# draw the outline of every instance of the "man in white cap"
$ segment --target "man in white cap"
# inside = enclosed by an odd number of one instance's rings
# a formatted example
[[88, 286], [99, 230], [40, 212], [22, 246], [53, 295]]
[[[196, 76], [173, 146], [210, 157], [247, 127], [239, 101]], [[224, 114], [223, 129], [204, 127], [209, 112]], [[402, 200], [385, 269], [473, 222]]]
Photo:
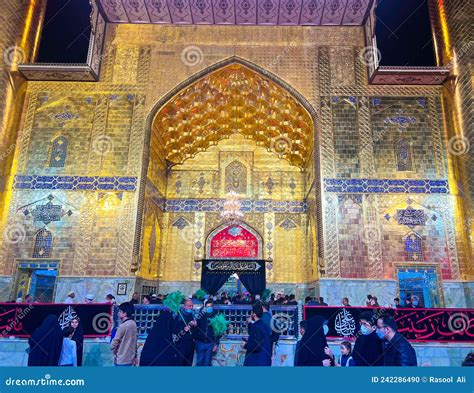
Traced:
[[94, 297], [94, 295], [93, 295], [89, 293], [90, 294], [86, 294], [85, 299], [85, 303], [93, 303]]
[[74, 303], [74, 299], [75, 295], [74, 291], [69, 291], [67, 294], [66, 300], [63, 302], [67, 304], [72, 304]]

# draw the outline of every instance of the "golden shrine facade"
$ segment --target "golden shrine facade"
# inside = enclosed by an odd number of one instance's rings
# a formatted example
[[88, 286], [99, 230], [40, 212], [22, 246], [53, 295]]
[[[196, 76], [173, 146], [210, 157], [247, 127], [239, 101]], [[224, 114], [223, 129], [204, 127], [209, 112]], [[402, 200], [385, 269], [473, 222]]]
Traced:
[[[62, 301], [71, 289], [80, 297], [92, 292], [99, 301], [111, 292], [124, 301], [134, 292], [165, 293], [178, 289], [189, 295], [200, 287], [202, 260], [209, 257], [209, 237], [227, 224], [221, 216], [223, 202], [231, 190], [239, 196], [244, 216], [242, 225], [258, 235], [268, 288], [277, 292], [323, 295], [329, 302], [338, 304], [343, 295], [362, 305], [367, 293], [378, 295], [380, 304], [386, 304], [412, 284], [432, 306], [471, 306], [474, 292], [472, 251], [472, 187], [466, 168], [473, 159], [468, 144], [464, 89], [452, 87], [442, 68], [426, 71], [418, 82], [396, 75], [396, 83], [387, 83], [365, 56], [373, 27], [373, 10], [362, 21], [304, 25], [167, 25], [115, 19], [101, 2], [92, 2], [94, 26], [89, 65], [76, 67], [33, 64], [39, 31], [31, 26], [41, 22], [41, 1], [30, 3], [22, 31], [5, 30], [3, 47], [22, 47], [24, 65], [13, 62], [8, 71], [13, 82], [2, 82], [3, 147], [2, 234], [0, 273], [0, 300], [16, 299], [38, 287], [54, 301]], [[439, 65], [446, 65], [464, 38], [455, 35], [447, 46], [447, 35], [439, 44]], [[454, 7], [449, 24], [438, 11], [436, 28], [457, 32]], [[453, 72], [464, 77], [468, 67], [460, 58]]]

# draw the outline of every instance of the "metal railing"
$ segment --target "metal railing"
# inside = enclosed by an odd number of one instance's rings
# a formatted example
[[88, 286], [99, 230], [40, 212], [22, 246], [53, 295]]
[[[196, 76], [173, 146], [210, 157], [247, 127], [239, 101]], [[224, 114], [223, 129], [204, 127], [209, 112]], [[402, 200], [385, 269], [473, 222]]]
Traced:
[[[238, 339], [248, 335], [247, 318], [251, 315], [252, 305], [215, 305], [214, 309], [218, 312], [223, 314], [229, 323], [227, 331], [223, 338]], [[273, 306], [269, 309], [272, 316], [270, 324], [273, 331], [279, 333], [281, 339], [296, 339], [298, 336], [298, 306]], [[166, 307], [162, 305], [135, 305], [135, 311], [134, 318], [137, 325], [138, 333], [139, 337], [143, 338], [147, 336], [160, 312]], [[200, 307], [195, 308], [195, 318], [200, 318]]]

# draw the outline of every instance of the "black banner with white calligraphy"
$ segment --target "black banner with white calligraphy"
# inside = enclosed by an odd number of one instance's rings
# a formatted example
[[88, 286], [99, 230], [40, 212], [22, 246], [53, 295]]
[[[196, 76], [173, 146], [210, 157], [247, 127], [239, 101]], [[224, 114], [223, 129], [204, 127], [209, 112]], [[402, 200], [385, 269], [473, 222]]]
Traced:
[[201, 287], [209, 293], [214, 295], [221, 288], [232, 274], [236, 273], [243, 284], [248, 291], [253, 294], [262, 294], [265, 288], [265, 260], [242, 260], [244, 259], [228, 260], [223, 259], [219, 260], [206, 259], [202, 261]]
[[397, 323], [398, 331], [406, 338], [411, 341], [430, 342], [474, 342], [474, 309], [446, 309], [436, 308], [430, 309], [378, 308], [356, 307], [338, 307], [304, 306], [304, 319], [308, 319], [316, 315], [320, 315], [327, 319], [329, 330], [328, 337], [339, 338], [343, 337], [354, 338], [358, 333], [360, 327], [359, 322], [359, 316], [362, 312], [369, 311], [374, 312], [374, 320], [383, 315], [391, 315]]
[[55, 304], [35, 303], [31, 304], [17, 303], [0, 303], [0, 336], [29, 337], [48, 315], [52, 314], [57, 316], [61, 328], [68, 326], [71, 320], [78, 317], [83, 328], [84, 337], [103, 337], [109, 335], [112, 327], [112, 304]]

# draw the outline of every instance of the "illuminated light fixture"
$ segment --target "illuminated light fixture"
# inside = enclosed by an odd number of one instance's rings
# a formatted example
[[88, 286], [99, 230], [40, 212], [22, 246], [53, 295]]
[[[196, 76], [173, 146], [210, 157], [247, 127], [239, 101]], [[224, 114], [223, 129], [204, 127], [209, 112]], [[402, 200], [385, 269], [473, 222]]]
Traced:
[[226, 199], [224, 203], [222, 212], [221, 213], [221, 218], [228, 222], [232, 225], [235, 225], [243, 220], [244, 214], [241, 210], [241, 204], [238, 195], [234, 190], [226, 194]]

